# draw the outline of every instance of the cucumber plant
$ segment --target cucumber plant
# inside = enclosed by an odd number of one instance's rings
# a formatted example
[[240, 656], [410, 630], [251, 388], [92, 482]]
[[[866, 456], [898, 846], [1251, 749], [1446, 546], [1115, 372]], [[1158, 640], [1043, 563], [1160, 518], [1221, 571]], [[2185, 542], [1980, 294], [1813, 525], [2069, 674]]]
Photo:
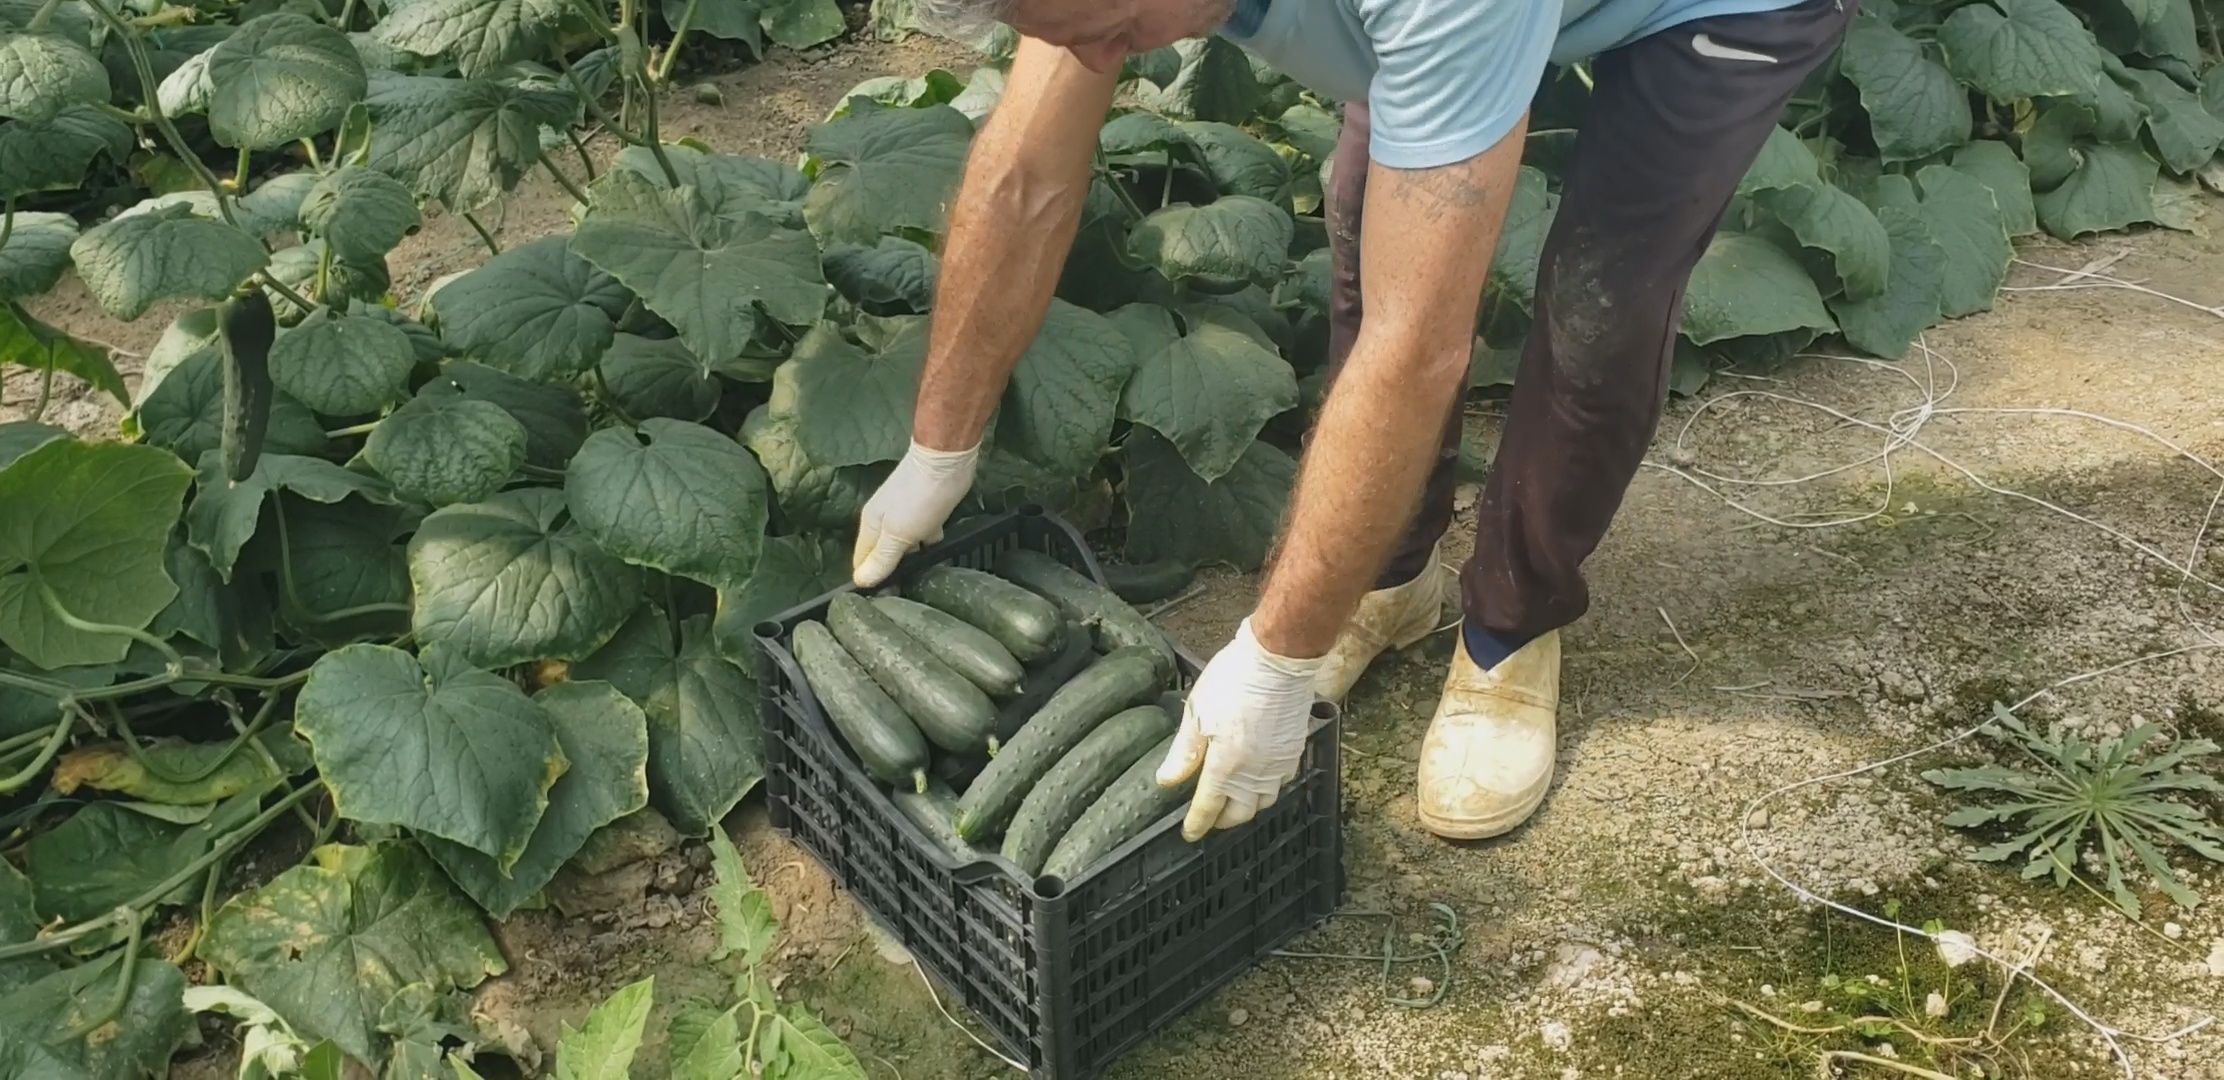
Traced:
[[[684, 50], [814, 46], [843, 32], [833, 0], [288, 0], [0, 0], [0, 362], [36, 371], [38, 391], [0, 423], [0, 1042], [40, 1076], [124, 1077], [153, 1071], [190, 1036], [185, 964], [215, 967], [267, 1038], [403, 1073], [460, 1045], [453, 999], [507, 966], [486, 925], [529, 904], [598, 832], [639, 815], [708, 837], [762, 772], [749, 635], [753, 623], [844, 580], [855, 512], [904, 449], [949, 200], [976, 126], [996, 107], [1011, 40], [989, 38], [978, 70], [870, 80], [843, 97], [792, 162], [736, 155], [662, 130]], [[2224, 94], [2213, 1], [1867, 0], [1843, 52], [1803, 90], [1744, 183], [1690, 290], [1674, 383], [1689, 393], [1715, 364], [1780, 360], [1827, 333], [1891, 357], [1928, 325], [1991, 305], [2018, 235], [2188, 224], [2190, 183], [2224, 186]], [[1283, 513], [1308, 404], [1320, 395], [1329, 266], [1320, 204], [1337, 111], [1224, 43], [1204, 39], [1134, 58], [1102, 130], [1082, 225], [1044, 324], [997, 412], [970, 513], [1039, 501], [1106, 534], [1135, 565], [1258, 567]], [[1589, 75], [1579, 67], [1546, 80], [1484, 309], [1471, 382], [1506, 381]], [[71, 274], [109, 316], [169, 320], [133, 385], [105, 349], [40, 319], [44, 297]], [[488, 258], [416, 295], [397, 296], [389, 261], [431, 207], [479, 228]], [[1018, 660], [1132, 636], [1074, 592], [991, 635]], [[570, 230], [504, 242], [480, 219], [532, 175], [572, 198]], [[46, 422], [56, 379], [77, 380], [129, 408], [117, 438], [73, 434]], [[314, 857], [237, 896], [226, 868], [271, 827], [298, 830]], [[961, 672], [950, 728], [1015, 740], [1014, 710], [1051, 688], [1026, 685], [985, 722]], [[1126, 817], [1164, 812], [1139, 773], [1114, 780]], [[188, 945], [157, 953], [149, 929], [176, 912], [197, 928]], [[899, 3], [874, 11], [877, 34], [904, 32]], [[919, 787], [906, 741], [884, 770]], [[1005, 686], [991, 663], [972, 671], [992, 705]], [[587, 153], [588, 130], [624, 144], [608, 162]], [[1044, 865], [1085, 866], [1093, 851], [1079, 841]], [[373, 975], [342, 977], [369, 954], [397, 957]]]

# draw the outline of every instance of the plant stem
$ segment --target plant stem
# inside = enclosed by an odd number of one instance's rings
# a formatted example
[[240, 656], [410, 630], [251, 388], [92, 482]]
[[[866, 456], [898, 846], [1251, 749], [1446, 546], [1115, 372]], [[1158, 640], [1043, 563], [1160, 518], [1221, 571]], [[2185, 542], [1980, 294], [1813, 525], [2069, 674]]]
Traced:
[[65, 708], [38, 754], [32, 761], [16, 774], [0, 778], [0, 795], [11, 794], [21, 789], [42, 774], [64, 745], [80, 713], [76, 710]]
[[640, 81], [644, 101], [645, 137], [646, 143], [670, 186], [677, 188], [681, 182], [675, 167], [669, 158], [662, 143], [659, 129], [658, 90], [643, 77]]
[[698, 8], [699, 0], [688, 0], [674, 29], [673, 36], [658, 64], [654, 73], [655, 81], [659, 83], [666, 82], [691, 26]]
[[243, 146], [239, 151], [235, 170], [234, 185], [235, 192], [241, 195], [246, 195], [251, 164], [251, 151]]
[[220, 860], [210, 867], [204, 882], [199, 917], [196, 921], [191, 934], [176, 956], [169, 961], [174, 965], [183, 965], [192, 958], [205, 934], [208, 924], [213, 920], [216, 896], [219, 891], [225, 864]]
[[335, 440], [343, 438], [366, 435], [378, 426], [379, 421], [372, 421], [326, 432], [326, 438]]
[[15, 195], [10, 195], [5, 199], [4, 207], [0, 207], [0, 250], [4, 250], [11, 238], [15, 223]]
[[255, 280], [261, 285], [270, 289], [301, 309], [305, 313], [314, 311], [318, 305], [305, 298], [264, 270], [257, 273]]
[[598, 179], [597, 169], [586, 146], [579, 138], [576, 131], [567, 126], [565, 134], [578, 156], [590, 185]]
[[314, 292], [315, 298], [321, 302], [330, 295], [330, 273], [333, 256], [331, 245], [327, 241], [320, 249]]
[[42, 579], [37, 581], [38, 596], [46, 610], [68, 628], [86, 634], [127, 637], [155, 651], [163, 657], [166, 669], [175, 674], [183, 675], [184, 665], [183, 657], [163, 639], [141, 629], [120, 624], [107, 624], [81, 618], [67, 610], [49, 584]]
[[299, 142], [312, 168], [322, 172], [321, 156], [313, 140], [303, 137]]
[[630, 145], [643, 145], [644, 141], [613, 116], [607, 110], [595, 96], [590, 95], [568, 60], [559, 54], [556, 58], [558, 65], [572, 84], [589, 115], [614, 135]]
[[1162, 183], [1162, 190], [1160, 207], [1162, 208], [1171, 203], [1171, 193], [1174, 171], [1174, 164], [1172, 152], [1170, 146], [1165, 153], [1165, 171]]
[[[499, 244], [491, 233], [478, 219], [473, 211], [464, 211], [462, 215], [469, 225], [493, 255], [500, 255], [502, 250]], [[370, 425], [363, 425], [365, 433]]]
[[[555, 181], [581, 205], [591, 205], [587, 195], [561, 170], [544, 150], [540, 155], [540, 162]], [[674, 185], [678, 183], [675, 178]]]
[[116, 987], [102, 1007], [60, 1035], [53, 1041], [66, 1042], [80, 1039], [117, 1017], [129, 1000], [142, 942], [145, 919], [136, 913], [128, 921], [130, 927], [126, 943], [119, 962]]
[[35, 13], [26, 28], [29, 33], [41, 33], [45, 31], [53, 16], [60, 6], [62, 0], [46, 0]]
[[29, 417], [32, 422], [39, 422], [43, 417], [43, 412], [50, 402], [56, 365], [50, 350], [42, 371], [39, 393]]
[[608, 23], [607, 9], [600, 9], [590, 0], [570, 0], [571, 4], [581, 15], [591, 30], [608, 43], [614, 43], [618, 40], [615, 31]]
[[0, 961], [39, 955], [68, 945], [100, 931], [142, 917], [140, 911], [159, 903], [161, 899], [224, 859], [310, 795], [323, 789], [323, 782], [312, 780], [293, 790], [240, 828], [218, 839], [208, 851], [162, 881], [105, 916], [69, 927], [29, 941], [0, 947]]
[[358, 0], [345, 0], [341, 11], [334, 24], [339, 29], [344, 32], [348, 30], [358, 6]]
[[[259, 735], [275, 716], [275, 708], [279, 695], [273, 694], [267, 696], [243, 734], [234, 739], [216, 759], [203, 768], [189, 772], [173, 773], [147, 756], [128, 720], [120, 711], [113, 719], [129, 756], [150, 775], [163, 782], [178, 785], [194, 784], [212, 775], [249, 745], [254, 736]], [[258, 742], [255, 747], [267, 752]]]
[[240, 226], [220, 181], [192, 149], [162, 110], [158, 93], [159, 83], [138, 31], [111, 11], [105, 0], [86, 0], [87, 4], [122, 42], [131, 60], [141, 88], [142, 106], [170, 148], [193, 172], [214, 197], [219, 213], [229, 225]]

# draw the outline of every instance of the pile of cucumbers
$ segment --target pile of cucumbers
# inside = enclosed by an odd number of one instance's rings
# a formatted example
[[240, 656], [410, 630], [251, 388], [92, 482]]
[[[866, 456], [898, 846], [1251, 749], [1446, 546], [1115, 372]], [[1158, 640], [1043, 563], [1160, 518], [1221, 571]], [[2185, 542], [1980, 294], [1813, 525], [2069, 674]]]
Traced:
[[1121, 596], [1045, 554], [1015, 548], [997, 554], [989, 571], [942, 565], [919, 574], [902, 596], [838, 593], [821, 620], [803, 620], [794, 630], [790, 649], [827, 716], [872, 776], [891, 787], [893, 802], [939, 844], [962, 861], [994, 849], [1025, 873], [1073, 880], [1182, 802], [1189, 791], [1160, 787], [1154, 775], [1173, 738], [1182, 709], [1175, 655], [1167, 639]]

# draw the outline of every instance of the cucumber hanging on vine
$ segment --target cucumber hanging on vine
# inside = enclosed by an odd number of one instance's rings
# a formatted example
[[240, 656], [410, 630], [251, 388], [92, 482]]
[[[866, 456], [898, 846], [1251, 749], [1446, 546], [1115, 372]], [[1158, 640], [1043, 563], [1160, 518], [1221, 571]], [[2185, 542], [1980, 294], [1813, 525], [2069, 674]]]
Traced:
[[245, 481], [255, 470], [266, 436], [275, 389], [268, 368], [268, 356], [275, 337], [276, 318], [266, 294], [259, 288], [226, 301], [218, 307], [219, 338], [223, 362], [223, 412], [221, 444], [225, 474], [233, 482]]

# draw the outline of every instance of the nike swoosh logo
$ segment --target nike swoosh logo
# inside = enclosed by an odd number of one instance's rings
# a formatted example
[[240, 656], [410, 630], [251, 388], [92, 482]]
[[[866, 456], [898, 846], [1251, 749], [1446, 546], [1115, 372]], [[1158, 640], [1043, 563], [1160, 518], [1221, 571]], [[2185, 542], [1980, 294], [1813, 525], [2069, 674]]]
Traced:
[[1723, 45], [1716, 42], [1706, 33], [1697, 33], [1692, 40], [1692, 45], [1695, 52], [1702, 56], [1715, 59], [1734, 60], [1772, 64], [1778, 62], [1776, 58], [1760, 53]]

